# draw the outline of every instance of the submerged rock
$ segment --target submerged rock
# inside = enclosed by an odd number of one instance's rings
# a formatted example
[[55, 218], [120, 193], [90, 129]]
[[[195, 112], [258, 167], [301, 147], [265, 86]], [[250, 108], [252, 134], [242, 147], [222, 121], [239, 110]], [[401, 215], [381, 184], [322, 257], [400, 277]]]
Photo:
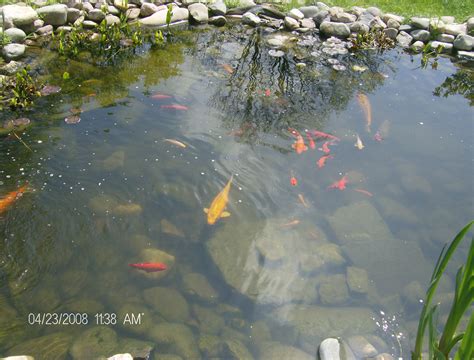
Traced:
[[339, 360], [340, 358], [340, 345], [338, 340], [334, 338], [328, 338], [324, 340], [323, 340], [319, 346], [319, 355], [321, 360]]
[[125, 155], [125, 151], [121, 150], [118, 150], [114, 152], [103, 161], [103, 166], [106, 171], [113, 171], [124, 166]]
[[357, 358], [367, 358], [375, 356], [379, 353], [377, 350], [364, 336], [356, 335], [357, 336], [352, 336], [347, 339], [347, 341], [351, 349], [354, 353]]
[[41, 96], [47, 96], [51, 94], [59, 93], [61, 91], [61, 87], [53, 85], [45, 85], [41, 90], [40, 92]]
[[367, 271], [363, 269], [351, 266], [348, 266], [346, 272], [346, 276], [347, 284], [350, 290], [351, 291], [357, 293], [366, 294], [369, 290], [369, 281]]
[[70, 349], [70, 353], [73, 359], [77, 360], [97, 358], [102, 356], [105, 357], [111, 356], [115, 353], [118, 344], [118, 340], [116, 332], [110, 328], [105, 326], [96, 326], [85, 331], [77, 337]]
[[349, 293], [346, 281], [345, 276], [341, 274], [331, 275], [324, 278], [321, 282], [319, 289], [320, 300], [323, 305], [340, 305], [348, 301], [349, 297]]
[[213, 309], [196, 305], [193, 305], [193, 313], [196, 319], [200, 325], [199, 329], [202, 333], [206, 333], [216, 335], [220, 334], [225, 325], [224, 319]]
[[272, 318], [284, 324], [294, 326], [300, 340], [307, 343], [314, 344], [314, 351], [316, 351], [316, 347], [329, 333], [336, 337], [343, 337], [365, 333], [371, 333], [377, 328], [374, 319], [375, 315], [369, 308], [347, 307], [326, 307], [307, 305], [299, 305], [289, 304], [276, 309], [271, 314]]
[[263, 360], [286, 359], [309, 360], [314, 360], [314, 356], [311, 355], [305, 352], [300, 349], [290, 346], [281, 344], [280, 342], [266, 342], [260, 352], [260, 359]]
[[327, 219], [342, 247], [343, 252], [347, 255], [354, 265], [361, 268], [367, 269], [370, 279], [374, 280], [379, 290], [389, 293], [396, 291], [404, 286], [406, 279], [413, 279], [425, 281], [431, 269], [419, 247], [413, 243], [408, 243], [394, 238], [387, 225], [375, 207], [367, 201], [361, 201], [338, 209], [332, 216], [328, 216]]
[[167, 287], [154, 287], [144, 290], [143, 295], [147, 304], [166, 320], [172, 322], [185, 322], [189, 317], [189, 305], [185, 298], [175, 289]]
[[147, 336], [154, 341], [155, 341], [158, 347], [165, 347], [169, 351], [179, 355], [180, 356], [185, 359], [200, 359], [201, 357], [199, 351], [198, 345], [190, 328], [183, 324], [167, 323], [156, 324], [156, 326], [150, 330]]
[[209, 302], [214, 302], [217, 300], [218, 294], [210, 284], [205, 276], [201, 274], [197, 273], [189, 273], [183, 276], [183, 281], [184, 290], [189, 296], [194, 296], [202, 300]]
[[8, 355], [15, 355], [25, 353], [30, 353], [34, 350], [35, 358], [37, 359], [60, 360], [66, 358], [70, 346], [74, 335], [61, 332], [57, 332], [51, 334], [23, 341], [8, 350]]

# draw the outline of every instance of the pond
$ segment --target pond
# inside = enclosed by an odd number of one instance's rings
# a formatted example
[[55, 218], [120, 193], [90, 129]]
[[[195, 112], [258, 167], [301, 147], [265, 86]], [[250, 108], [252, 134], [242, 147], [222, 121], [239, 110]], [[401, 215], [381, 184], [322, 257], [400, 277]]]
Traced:
[[[0, 355], [27, 354], [39, 359], [83, 359], [128, 352], [138, 356], [152, 350], [150, 359], [222, 358], [313, 359], [319, 343], [328, 336], [341, 336], [357, 351], [364, 345], [361, 335], [380, 352], [408, 358], [429, 277], [441, 249], [472, 216], [473, 72], [468, 65], [440, 58], [435, 69], [420, 67], [421, 55], [411, 57], [400, 50], [339, 53], [337, 63], [323, 50], [340, 46], [304, 35], [295, 40], [284, 36], [289, 46], [284, 56], [271, 56], [269, 43], [279, 35], [231, 24], [224, 29], [177, 30], [164, 48], [143, 47], [110, 65], [94, 64], [91, 58], [65, 61], [50, 50], [37, 48], [32, 61], [41, 61], [38, 72], [49, 84], [62, 86], [61, 92], [41, 98], [30, 112], [1, 114], [1, 120], [27, 116], [33, 125], [18, 134], [23, 142], [12, 136], [0, 137], [0, 193], [2, 197], [24, 184], [29, 189], [0, 215]], [[447, 314], [453, 295], [453, 275], [464, 259], [458, 254], [440, 286], [441, 319]], [[223, 196], [215, 223], [209, 225], [206, 210], [228, 183], [227, 213], [222, 211]], [[149, 273], [128, 265], [161, 261], [168, 269]], [[333, 64], [345, 66], [343, 72], [332, 69]]]

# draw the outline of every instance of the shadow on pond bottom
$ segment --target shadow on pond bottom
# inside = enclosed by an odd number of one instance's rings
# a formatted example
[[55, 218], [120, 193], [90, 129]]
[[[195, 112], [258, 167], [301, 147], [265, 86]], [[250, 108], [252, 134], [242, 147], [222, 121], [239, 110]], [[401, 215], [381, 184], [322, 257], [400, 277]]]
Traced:
[[[320, 341], [329, 336], [342, 337], [347, 350], [359, 358], [385, 353], [407, 358], [415, 333], [425, 287], [442, 244], [465, 222], [473, 201], [464, 195], [470, 191], [472, 140], [469, 93], [455, 90], [455, 78], [470, 82], [472, 71], [441, 57], [436, 71], [423, 69], [397, 49], [385, 53], [327, 54], [323, 49], [345, 46], [336, 41], [323, 42], [304, 34], [297, 42], [284, 38], [289, 44], [283, 57], [270, 56], [268, 41], [278, 35], [237, 27], [174, 34], [175, 40], [161, 49], [140, 48], [124, 61], [105, 67], [78, 60], [64, 60], [48, 49], [41, 49], [30, 62], [48, 84], [60, 86], [62, 91], [40, 98], [35, 107], [24, 113], [3, 112], [1, 122], [21, 116], [31, 118], [31, 124], [16, 133], [32, 151], [14, 137], [3, 135], [0, 142], [1, 241], [0, 250], [0, 355], [28, 354], [38, 359], [89, 359], [126, 352], [151, 359], [207, 358], [238, 359], [313, 359]], [[440, 288], [438, 300], [443, 318], [453, 297], [453, 273], [462, 259], [458, 258]], [[336, 60], [347, 69], [339, 72], [329, 66]], [[24, 184], [29, 189], [20, 196], [15, 191]]]

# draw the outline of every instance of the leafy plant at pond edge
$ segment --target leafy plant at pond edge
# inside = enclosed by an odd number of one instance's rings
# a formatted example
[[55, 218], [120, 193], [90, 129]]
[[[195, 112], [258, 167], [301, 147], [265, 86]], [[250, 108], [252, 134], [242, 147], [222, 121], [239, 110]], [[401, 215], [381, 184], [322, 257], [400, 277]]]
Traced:
[[395, 41], [387, 36], [381, 29], [373, 29], [368, 32], [363, 34], [359, 33], [359, 34], [350, 40], [352, 44], [351, 50], [353, 51], [369, 49], [380, 49], [384, 50], [393, 48], [395, 45]]
[[173, 8], [172, 4], [168, 4], [167, 8], [166, 21], [168, 31], [169, 33], [169, 29], [173, 13]]
[[422, 360], [422, 349], [426, 330], [428, 327], [428, 347], [430, 360], [446, 360], [450, 357], [450, 353], [457, 344], [460, 343], [454, 357], [455, 360], [471, 359], [474, 353], [474, 311], [470, 316], [469, 322], [465, 332], [456, 333], [460, 321], [470, 308], [474, 301], [474, 238], [472, 239], [465, 264], [459, 268], [456, 275], [455, 294], [453, 302], [447, 319], [442, 332], [441, 337], [438, 337], [437, 324], [438, 306], [431, 304], [439, 282], [448, 264], [456, 249], [470, 229], [474, 222], [471, 221], [460, 231], [449, 245], [449, 247], [444, 246], [439, 257], [432, 275], [430, 285], [426, 293], [426, 297], [420, 317], [414, 350], [412, 352], [412, 360]]
[[427, 68], [428, 64], [431, 64], [431, 68], [433, 69], [437, 69], [438, 65], [438, 57], [441, 53], [443, 49], [441, 45], [439, 46], [435, 49], [430, 46], [432, 45], [428, 43], [423, 47], [422, 51], [421, 66], [423, 69]]
[[30, 107], [36, 97], [40, 96], [40, 92], [39, 90], [40, 86], [31, 76], [28, 72], [30, 67], [26, 67], [17, 72], [15, 76], [5, 82], [7, 83], [0, 89], [0, 97], [2, 102], [8, 104], [12, 109]]

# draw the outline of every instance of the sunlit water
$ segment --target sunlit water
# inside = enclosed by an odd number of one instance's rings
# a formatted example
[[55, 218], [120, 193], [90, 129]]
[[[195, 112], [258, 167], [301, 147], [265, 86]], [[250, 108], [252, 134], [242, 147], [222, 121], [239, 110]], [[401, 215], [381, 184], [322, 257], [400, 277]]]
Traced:
[[[164, 49], [145, 49], [116, 65], [101, 68], [76, 61], [64, 62], [49, 54], [42, 71], [49, 83], [62, 86], [63, 92], [43, 98], [31, 112], [16, 115], [30, 117], [35, 124], [20, 135], [32, 149], [32, 153], [15, 138], [0, 138], [0, 194], [4, 195], [27, 181], [31, 188], [0, 217], [0, 355], [28, 354], [40, 359], [93, 357], [133, 351], [130, 338], [153, 345], [152, 359], [171, 353], [186, 358], [306, 358], [305, 352], [313, 357], [323, 337], [363, 335], [380, 351], [407, 358], [416, 328], [422, 297], [439, 251], [473, 215], [472, 146], [472, 70], [455, 66], [447, 59], [440, 59], [438, 70], [420, 69], [420, 60], [394, 50], [387, 53], [340, 57], [349, 70], [341, 72], [331, 70], [323, 58], [314, 58], [295, 48], [282, 58], [270, 58], [262, 33], [237, 28], [184, 34]], [[317, 166], [324, 140], [314, 137], [317, 146], [298, 155], [291, 146], [296, 139], [288, 129], [296, 129], [310, 145], [304, 130], [320, 130], [342, 139], [329, 147], [331, 156], [324, 167]], [[127, 265], [145, 261], [146, 249], [158, 249], [176, 258], [173, 267], [159, 280]], [[233, 175], [228, 207], [231, 216], [207, 226], [205, 209]], [[89, 325], [38, 325], [38, 313], [80, 313]], [[437, 97], [433, 93], [448, 77], [463, 78], [468, 88], [464, 96]], [[453, 274], [464, 258], [459, 255], [440, 288], [441, 318], [446, 315], [453, 291]], [[372, 109], [371, 133], [366, 131], [366, 120], [356, 97], [359, 92], [368, 94]], [[79, 124], [64, 123], [72, 107], [82, 109]], [[345, 174], [349, 182], [344, 190], [327, 188]], [[366, 147], [359, 151], [354, 145], [358, 133]], [[373, 136], [385, 121], [382, 142]], [[361, 73], [351, 70], [353, 63], [369, 68]], [[163, 139], [175, 139], [187, 145], [184, 149]], [[184, 105], [188, 110], [168, 109], [171, 104]], [[97, 324], [110, 328], [90, 333]], [[123, 324], [135, 316], [141, 324]], [[297, 57], [308, 65], [297, 69]], [[62, 80], [64, 70], [71, 74], [70, 80]], [[134, 348], [146, 349], [143, 343], [133, 343]], [[15, 115], [4, 113], [2, 121]], [[298, 185], [289, 182], [294, 175]]]

